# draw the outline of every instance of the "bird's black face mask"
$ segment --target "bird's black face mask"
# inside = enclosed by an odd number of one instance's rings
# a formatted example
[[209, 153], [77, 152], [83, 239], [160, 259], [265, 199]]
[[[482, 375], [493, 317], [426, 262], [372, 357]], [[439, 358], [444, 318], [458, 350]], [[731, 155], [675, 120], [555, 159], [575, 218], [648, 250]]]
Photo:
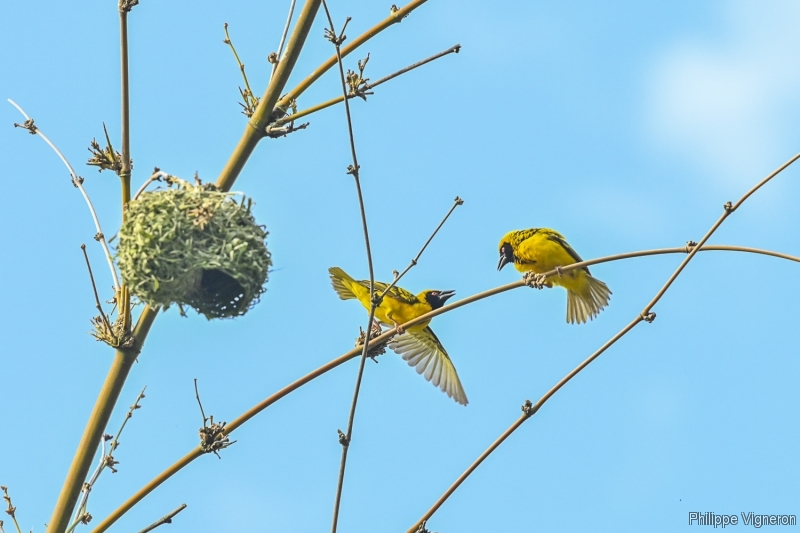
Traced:
[[498, 265], [498, 271], [502, 269], [506, 264], [514, 262], [514, 255], [512, 247], [509, 243], [504, 243], [500, 249], [500, 257]]
[[453, 296], [456, 292], [452, 290], [446, 291], [431, 291], [426, 294], [426, 300], [431, 306], [433, 310], [439, 309], [445, 304], [446, 300]]

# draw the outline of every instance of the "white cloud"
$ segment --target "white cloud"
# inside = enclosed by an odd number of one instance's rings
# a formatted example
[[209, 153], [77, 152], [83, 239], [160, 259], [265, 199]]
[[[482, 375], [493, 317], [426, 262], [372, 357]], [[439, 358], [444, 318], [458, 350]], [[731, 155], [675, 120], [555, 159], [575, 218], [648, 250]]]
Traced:
[[648, 108], [648, 120], [656, 142], [669, 152], [684, 156], [711, 176], [726, 183], [750, 184], [757, 177], [777, 166], [798, 151], [800, 136], [800, 34], [795, 26], [800, 17], [800, 2], [719, 2], [721, 23], [715, 36], [701, 35], [672, 43], [655, 63], [650, 80]]

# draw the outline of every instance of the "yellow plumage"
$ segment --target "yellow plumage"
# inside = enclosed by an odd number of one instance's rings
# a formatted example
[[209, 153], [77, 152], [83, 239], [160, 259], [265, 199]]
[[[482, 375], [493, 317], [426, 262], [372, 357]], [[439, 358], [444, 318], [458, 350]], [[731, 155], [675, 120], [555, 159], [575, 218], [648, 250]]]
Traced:
[[[499, 247], [500, 259], [498, 270], [502, 269], [507, 263], [513, 263], [516, 269], [521, 272], [543, 273], [581, 261], [580, 257], [557, 231], [545, 228], [534, 228], [509, 232], [501, 239]], [[611, 292], [605, 283], [591, 276], [589, 269], [584, 267], [566, 272], [561, 275], [548, 278], [547, 286], [557, 285], [565, 288], [568, 292], [567, 307], [567, 323], [583, 323], [594, 318], [608, 304]]]
[[[427, 379], [460, 404], [467, 405], [468, 401], [453, 364], [449, 356], [439, 340], [428, 325], [431, 320], [409, 327], [387, 345], [397, 353]], [[425, 290], [417, 295], [398, 287], [392, 287], [383, 299], [380, 306], [375, 310], [375, 316], [381, 323], [391, 326], [397, 326], [441, 307], [454, 291]], [[333, 287], [341, 299], [358, 299], [366, 309], [370, 309], [371, 303], [368, 280], [355, 280], [339, 267], [331, 267], [329, 271]], [[376, 281], [374, 285], [375, 292], [382, 293], [389, 284]]]

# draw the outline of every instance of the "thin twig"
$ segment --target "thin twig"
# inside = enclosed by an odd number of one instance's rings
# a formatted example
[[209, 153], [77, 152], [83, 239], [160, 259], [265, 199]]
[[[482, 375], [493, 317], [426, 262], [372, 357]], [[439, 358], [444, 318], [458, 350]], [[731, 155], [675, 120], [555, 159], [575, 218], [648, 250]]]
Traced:
[[296, 0], [291, 0], [289, 12], [287, 18], [278, 49], [275, 56], [275, 61], [273, 64], [272, 70], [270, 75], [270, 79], [274, 75], [281, 58], [286, 37], [288, 33], [289, 28], [295, 6]]
[[[689, 242], [685, 248], [687, 255], [654, 297], [634, 319], [621, 330], [559, 381], [534, 404], [528, 401], [522, 407], [523, 415], [496, 440], [447, 490], [407, 533], [414, 533], [432, 516], [447, 499], [480, 464], [487, 457], [509, 436], [528, 419], [538, 412], [541, 407], [561, 388], [616, 342], [641, 322], [651, 322], [657, 317], [651, 310], [663, 296], [691, 260], [704, 246], [707, 241], [732, 212], [741, 205], [749, 196], [793, 163], [800, 158], [800, 152], [762, 180], [755, 186], [742, 196], [736, 204], [726, 203], [723, 207], [723, 213], [707, 232], [699, 242]], [[565, 268], [560, 268], [559, 271], [563, 272]]]
[[240, 88], [240, 92], [244, 102], [245, 103], [241, 104], [244, 109], [243, 113], [248, 117], [251, 117], [255, 110], [260, 99], [254, 95], [250, 87], [248, 79], [245, 72], [245, 66], [241, 61], [229, 36], [228, 27], [228, 22], [224, 23], [225, 38], [223, 42], [229, 45], [237, 62], [245, 84], [245, 91]]
[[422, 254], [444, 224], [455, 209], [457, 207], [463, 204], [464, 202], [460, 197], [456, 196], [453, 205], [440, 223], [425, 243], [415, 258], [413, 258], [407, 267], [400, 274], [396, 275], [392, 281], [381, 294], [378, 298], [379, 299], [383, 298], [389, 291], [412, 267], [416, 266]]
[[0, 486], [0, 490], [2, 490], [4, 494], [3, 499], [6, 501], [7, 505], [5, 512], [12, 517], [18, 533], [22, 533], [18, 523], [15, 515], [16, 509], [12, 504], [12, 501], [8, 493], [8, 488], [5, 486]]
[[101, 318], [109, 333], [113, 335], [113, 330], [103, 309], [99, 298], [93, 274], [86, 249], [85, 243], [80, 245], [84, 255], [92, 286], [96, 303], [96, 308], [97, 308]]
[[[71, 525], [64, 533], [70, 533], [75, 527], [81, 523], [88, 524], [92, 517], [86, 511], [89, 495], [94, 485], [105, 468], [109, 468], [116, 473], [114, 466], [119, 462], [114, 460], [113, 453], [119, 445], [119, 439], [129, 419], [133, 417], [133, 412], [141, 407], [139, 403], [145, 396], [146, 385], [137, 397], [134, 403], [129, 409], [115, 437], [110, 435], [104, 434], [101, 440], [101, 454], [98, 466], [91, 478], [83, 486], [82, 491], [83, 495], [79, 504], [76, 508], [75, 516]], [[105, 446], [105, 441], [111, 440], [108, 453], [106, 455]]]
[[176, 509], [167, 515], [163, 517], [149, 526], [139, 531], [138, 533], [146, 533], [164, 524], [172, 524], [172, 518], [174, 517], [188, 506], [184, 503]]
[[293, 31], [286, 46], [286, 51], [268, 85], [242, 136], [217, 179], [216, 184], [219, 189], [225, 192], [229, 191], [260, 140], [266, 137], [266, 129], [271, 120], [275, 105], [283, 91], [289, 77], [292, 72], [312, 25], [321, 2], [320, 0], [306, 0], [299, 15]]
[[[293, 382], [266, 398], [243, 413], [226, 425], [225, 433], [229, 435], [261, 412], [310, 382], [362, 354], [362, 350], [359, 346], [347, 352]], [[205, 453], [198, 447], [185, 455], [154, 478], [117, 508], [94, 529], [91, 533], [103, 533], [129, 510], [159, 486], [186, 466]], [[527, 286], [521, 281], [511, 283], [490, 289], [444, 306], [401, 325], [406, 329], [437, 316], [486, 298], [514, 289]], [[584, 261], [561, 268], [562, 275], [570, 270], [608, 262], [657, 255], [687, 253], [693, 248], [685, 246], [623, 253]], [[800, 257], [773, 251], [747, 247], [724, 245], [708, 245], [701, 248], [700, 252], [715, 251], [742, 252], [765, 255], [800, 263]], [[372, 339], [373, 345], [378, 345], [391, 339], [396, 333], [393, 328]], [[557, 275], [557, 271], [553, 270], [544, 274], [549, 277]]]
[[119, 439], [129, 419], [132, 418], [134, 411], [142, 407], [138, 404], [145, 396], [146, 385], [141, 391], [137, 397], [133, 405], [131, 405], [116, 435], [112, 441], [110, 446], [109, 455], [113, 453], [119, 445]]
[[[322, 4], [330, 27], [326, 32], [329, 39], [335, 46], [345, 107], [352, 162], [348, 169], [348, 173], [352, 175], [356, 186], [369, 272], [369, 292], [371, 299], [367, 330], [372, 326], [378, 302], [374, 297], [374, 271], [364, 202], [360, 182], [360, 167], [358, 163], [349, 103], [347, 99], [347, 87], [340, 46], [346, 38], [344, 31], [351, 18], [347, 18], [340, 34], [337, 34], [326, 1], [322, 0]], [[348, 420], [347, 430], [343, 433], [339, 431], [339, 441], [342, 446], [342, 452], [335, 499], [332, 523], [332, 533], [336, 533], [347, 458], [350, 444], [352, 440], [354, 421], [363, 373], [366, 359], [369, 353], [370, 335], [366, 335], [364, 342]]]
[[201, 412], [201, 415], [203, 419], [203, 427], [205, 427], [208, 420], [209, 419], [205, 416], [201, 401], [199, 395], [199, 393], [197, 384], [197, 380], [198, 379], [194, 378], [194, 385], [196, 396], [197, 401]]
[[[341, 48], [340, 53], [341, 57], [345, 57], [369, 40], [391, 26], [400, 22], [412, 12], [428, 0], [414, 0], [405, 6], [396, 10], [392, 10], [389, 16], [354, 39], [347, 45]], [[293, 102], [327, 71], [338, 63], [339, 56], [335, 54], [316, 69], [295, 87], [277, 101], [275, 108], [285, 112]]]
[[19, 105], [9, 98], [8, 101], [19, 110], [26, 120], [24, 125], [15, 124], [15, 126], [22, 127], [42, 138], [53, 150], [62, 161], [69, 171], [73, 185], [79, 189], [85, 200], [92, 216], [97, 232], [94, 238], [100, 243], [104, 250], [109, 266], [114, 284], [115, 291], [119, 292], [120, 286], [112, 256], [105, 240], [104, 235], [98, 217], [91, 201], [83, 186], [83, 179], [76, 174], [68, 161], [53, 143], [43, 134], [41, 130]]
[[[373, 83], [368, 84], [363, 87], [361, 91], [368, 91], [383, 83], [432, 61], [451, 53], [457, 53], [460, 49], [462, 45], [456, 45], [444, 51], [399, 70]], [[286, 116], [277, 120], [272, 125], [279, 126], [335, 105], [344, 101], [345, 97], [341, 96]], [[351, 99], [359, 96], [359, 94], [352, 93], [348, 93], [346, 98]]]
[[459, 52], [461, 48], [461, 44], [456, 44], [446, 50], [420, 61], [393, 73], [372, 83], [369, 84], [364, 88], [371, 89], [381, 84], [407, 72], [417, 68], [443, 56]]
[[171, 175], [156, 168], [153, 173], [143, 184], [136, 193], [133, 198], [135, 201], [143, 193], [150, 184], [156, 181], [160, 181], [163, 179], [169, 183], [172, 178]]
[[82, 488], [82, 496], [80, 501], [75, 510], [72, 523], [65, 533], [70, 533], [81, 523], [88, 524], [92, 517], [86, 510], [89, 495], [92, 489], [94, 484], [105, 467], [105, 459], [106, 455], [105, 448], [105, 444], [112, 436], [104, 434], [100, 440], [101, 448], [101, 455], [96, 469], [88, 482], [85, 482]]

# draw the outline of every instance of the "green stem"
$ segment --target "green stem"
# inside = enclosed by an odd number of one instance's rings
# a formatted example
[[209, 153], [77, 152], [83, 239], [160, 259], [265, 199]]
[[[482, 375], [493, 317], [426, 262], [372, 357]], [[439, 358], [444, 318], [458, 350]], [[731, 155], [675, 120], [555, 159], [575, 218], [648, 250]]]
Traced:
[[110, 370], [98, 396], [95, 405], [81, 439], [69, 470], [46, 531], [50, 533], [61, 533], [66, 530], [70, 516], [77, 502], [81, 488], [86, 478], [100, 441], [131, 367], [135, 361], [138, 352], [129, 350], [117, 350]]
[[92, 533], [98, 533], [106, 531], [112, 525], [126, 512], [153, 490], [182, 468], [187, 465], [195, 459], [205, 454], [199, 446], [193, 450], [151, 481], [130, 498], [92, 530]]

